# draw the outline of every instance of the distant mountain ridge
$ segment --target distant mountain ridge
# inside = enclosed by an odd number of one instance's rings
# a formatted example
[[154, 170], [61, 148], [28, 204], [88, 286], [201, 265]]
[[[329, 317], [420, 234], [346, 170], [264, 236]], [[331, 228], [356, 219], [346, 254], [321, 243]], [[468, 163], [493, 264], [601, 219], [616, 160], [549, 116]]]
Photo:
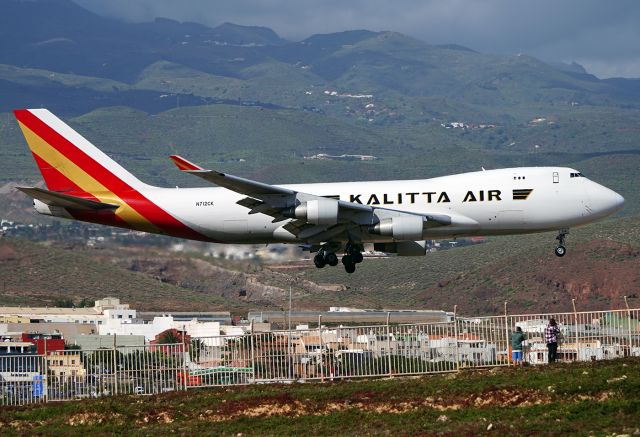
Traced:
[[[133, 83], [147, 66], [160, 61], [174, 62], [212, 74], [230, 77], [241, 77], [241, 71], [247, 67], [275, 60], [295, 65], [302, 63], [308, 64], [310, 71], [328, 81], [350, 82], [349, 71], [355, 67], [375, 69], [377, 74], [356, 78], [362, 85], [381, 90], [391, 86], [388, 74], [393, 73], [403, 85], [394, 89], [406, 95], [449, 95], [447, 90], [460, 81], [467, 86], [474, 83], [486, 90], [496, 85], [496, 81], [511, 80], [499, 67], [530, 69], [540, 80], [531, 84], [583, 92], [613, 93], [625, 88], [628, 82], [621, 80], [611, 82], [597, 81], [597, 89], [593, 90], [593, 84], [564, 73], [586, 73], [578, 64], [548, 65], [523, 58], [479, 54], [470, 49], [453, 44], [433, 46], [397, 33], [358, 30], [311, 36], [301, 42], [288, 42], [266, 27], [247, 26], [225, 23], [213, 28], [198, 24], [161, 18], [145, 23], [126, 23], [97, 15], [68, 0], [4, 0], [0, 17], [0, 63], [4, 64], [98, 77]], [[485, 70], [494, 79], [486, 82], [478, 70]], [[460, 70], [466, 64], [473, 68]]]
[[[93, 14], [69, 0], [4, 1], [0, 9], [0, 115], [18, 107], [47, 107], [101, 145], [155, 183], [166, 183], [164, 174], [140, 164], [133, 156], [160, 160], [159, 151], [173, 153], [177, 145], [190, 147], [194, 158], [223, 162], [247, 176], [292, 178], [307, 177], [307, 181], [389, 177], [399, 165], [407, 177], [425, 177], [485, 167], [569, 164], [622, 151], [632, 156], [640, 150], [637, 137], [640, 120], [640, 80], [620, 79], [600, 80], [576, 64], [553, 66], [527, 55], [504, 56], [481, 53], [456, 45], [432, 45], [393, 31], [375, 32], [364, 29], [313, 35], [299, 42], [286, 41], [269, 28], [225, 23], [215, 27], [160, 18], [148, 23], [127, 23]], [[33, 177], [32, 166], [12, 117], [0, 118], [0, 143], [3, 153], [19, 157], [22, 172], [14, 165], [0, 165], [0, 180], [11, 181]], [[303, 160], [305, 171], [289, 164], [319, 153], [336, 154], [371, 154], [382, 158], [374, 165], [352, 164], [347, 168]], [[617, 183], [623, 184], [620, 175], [606, 174]]]

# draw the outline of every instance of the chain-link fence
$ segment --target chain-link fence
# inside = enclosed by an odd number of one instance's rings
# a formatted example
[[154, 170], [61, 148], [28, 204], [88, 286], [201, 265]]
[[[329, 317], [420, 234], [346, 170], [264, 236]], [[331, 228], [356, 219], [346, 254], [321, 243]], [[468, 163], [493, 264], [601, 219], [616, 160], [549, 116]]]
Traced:
[[134, 346], [115, 346], [105, 349], [50, 351], [44, 355], [0, 353], [0, 405], [18, 405], [49, 401], [58, 401], [124, 394], [149, 395], [176, 390], [186, 390], [199, 387], [267, 383], [426, 374], [457, 371], [462, 368], [511, 365], [511, 338], [516, 328], [520, 328], [525, 338], [522, 347], [524, 362], [534, 365], [547, 363], [548, 353], [544, 331], [552, 317], [560, 329], [558, 353], [558, 361], [588, 361], [640, 355], [640, 308], [620, 310], [542, 314], [508, 315], [468, 318], [455, 315], [451, 322], [400, 324], [392, 323], [364, 326], [324, 326], [320, 319], [316, 328], [254, 332], [251, 325], [245, 334], [193, 338], [187, 343]]

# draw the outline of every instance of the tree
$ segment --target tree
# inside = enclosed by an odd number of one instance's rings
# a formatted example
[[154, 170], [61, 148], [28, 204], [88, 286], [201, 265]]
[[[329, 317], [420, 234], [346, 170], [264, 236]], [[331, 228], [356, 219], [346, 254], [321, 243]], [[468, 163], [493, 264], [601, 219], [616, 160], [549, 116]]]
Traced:
[[159, 335], [158, 339], [158, 343], [161, 344], [177, 344], [182, 342], [182, 340], [175, 330], [167, 330]]
[[60, 299], [56, 299], [54, 302], [54, 306], [60, 308], [73, 308], [74, 306], [72, 299], [68, 298], [62, 298]]

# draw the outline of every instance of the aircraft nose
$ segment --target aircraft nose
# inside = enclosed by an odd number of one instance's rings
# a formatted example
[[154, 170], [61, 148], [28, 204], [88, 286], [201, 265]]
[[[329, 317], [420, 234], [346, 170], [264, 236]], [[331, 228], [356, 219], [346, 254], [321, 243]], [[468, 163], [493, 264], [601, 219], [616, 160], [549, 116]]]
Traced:
[[622, 209], [624, 205], [625, 201], [624, 197], [612, 190], [597, 183], [595, 189], [591, 191], [590, 196], [592, 205], [590, 206], [598, 213], [604, 215], [610, 215]]

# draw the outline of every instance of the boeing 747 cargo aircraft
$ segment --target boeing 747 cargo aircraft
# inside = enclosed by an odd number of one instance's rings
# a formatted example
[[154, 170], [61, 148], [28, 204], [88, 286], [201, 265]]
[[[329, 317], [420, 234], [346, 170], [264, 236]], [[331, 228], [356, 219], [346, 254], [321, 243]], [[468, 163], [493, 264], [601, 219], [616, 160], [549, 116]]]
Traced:
[[314, 262], [318, 268], [338, 265], [338, 253], [346, 271], [352, 274], [362, 259], [363, 244], [372, 242], [377, 250], [404, 256], [426, 255], [426, 240], [459, 237], [533, 233], [558, 230], [556, 256], [565, 256], [565, 238], [570, 228], [599, 220], [621, 209], [625, 200], [617, 193], [587, 178], [578, 170], [560, 167], [530, 167], [490, 170], [446, 176], [431, 179], [279, 185], [271, 185], [204, 168], [178, 156], [170, 156], [180, 170], [198, 177], [215, 186], [199, 188], [164, 188], [146, 185], [46, 109], [15, 110], [15, 115], [48, 189], [25, 187], [17, 188], [32, 197], [36, 211], [43, 214], [189, 239], [221, 243], [292, 243], [301, 245], [315, 253]]

